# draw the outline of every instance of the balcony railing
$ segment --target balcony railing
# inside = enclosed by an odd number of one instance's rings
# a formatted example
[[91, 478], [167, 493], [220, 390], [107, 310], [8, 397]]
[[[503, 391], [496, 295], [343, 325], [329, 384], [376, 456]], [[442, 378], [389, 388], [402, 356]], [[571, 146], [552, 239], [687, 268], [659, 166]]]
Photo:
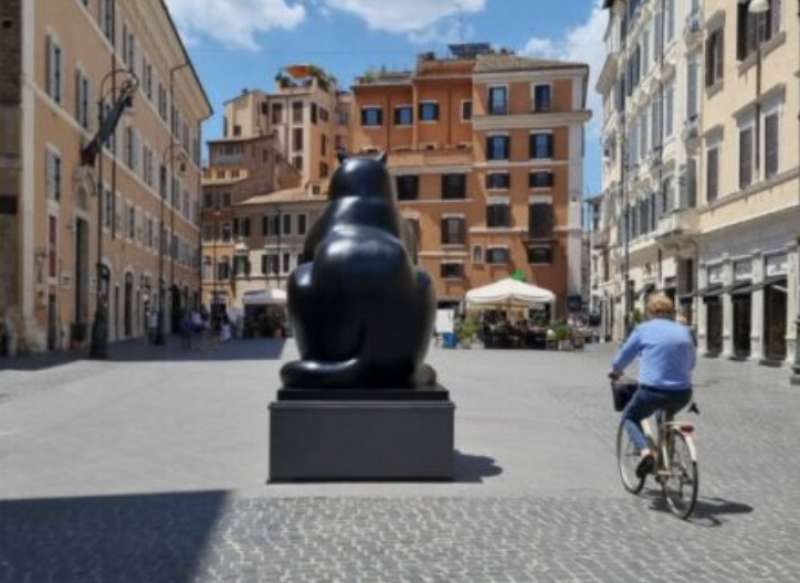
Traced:
[[677, 209], [659, 220], [656, 232], [656, 238], [663, 240], [679, 240], [692, 237], [698, 233], [699, 214], [696, 208]]

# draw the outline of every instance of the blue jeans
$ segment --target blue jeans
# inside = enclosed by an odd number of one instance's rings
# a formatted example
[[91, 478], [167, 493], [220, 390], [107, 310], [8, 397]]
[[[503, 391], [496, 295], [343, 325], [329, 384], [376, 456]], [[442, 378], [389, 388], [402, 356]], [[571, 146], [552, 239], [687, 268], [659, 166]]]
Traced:
[[692, 396], [692, 390], [670, 391], [659, 391], [640, 386], [625, 409], [622, 416], [625, 428], [635, 447], [640, 450], [649, 446], [643, 433], [641, 422], [660, 410], [665, 410], [668, 414], [673, 415], [690, 403]]

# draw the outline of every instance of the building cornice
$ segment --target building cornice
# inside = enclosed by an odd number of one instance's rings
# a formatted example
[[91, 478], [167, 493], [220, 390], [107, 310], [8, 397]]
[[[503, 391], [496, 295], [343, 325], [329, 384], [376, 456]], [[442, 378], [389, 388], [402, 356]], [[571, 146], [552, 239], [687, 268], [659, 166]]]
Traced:
[[588, 75], [588, 66], [581, 65], [573, 68], [560, 68], [533, 70], [495, 72], [475, 73], [472, 76], [473, 83], [478, 83], [482, 84], [491, 83], [506, 83], [512, 81], [539, 81], [546, 80], [550, 81], [561, 80], [584, 80]]
[[500, 116], [492, 116], [484, 115], [474, 116], [472, 120], [474, 131], [525, 129], [550, 128], [560, 126], [566, 126], [576, 124], [582, 124], [588, 122], [592, 116], [592, 112], [588, 110], [565, 112], [520, 114]]

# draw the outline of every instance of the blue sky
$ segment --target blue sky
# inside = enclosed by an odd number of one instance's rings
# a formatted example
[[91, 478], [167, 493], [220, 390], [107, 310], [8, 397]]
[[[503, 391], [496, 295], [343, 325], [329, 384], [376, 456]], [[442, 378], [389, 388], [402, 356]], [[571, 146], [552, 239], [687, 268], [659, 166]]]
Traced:
[[355, 77], [371, 67], [412, 68], [418, 53], [431, 50], [443, 53], [449, 42], [487, 42], [525, 54], [589, 62], [592, 72], [590, 87], [590, 105], [596, 112], [588, 130], [585, 166], [586, 189], [593, 194], [600, 189], [599, 103], [593, 89], [595, 76], [602, 64], [603, 52], [602, 36], [607, 18], [595, 0], [192, 0], [167, 0], [214, 107], [215, 115], [204, 127], [204, 139], [220, 137], [222, 103], [248, 87], [273, 91], [273, 78], [280, 67], [293, 63], [315, 63], [338, 78], [341, 86], [347, 89]]

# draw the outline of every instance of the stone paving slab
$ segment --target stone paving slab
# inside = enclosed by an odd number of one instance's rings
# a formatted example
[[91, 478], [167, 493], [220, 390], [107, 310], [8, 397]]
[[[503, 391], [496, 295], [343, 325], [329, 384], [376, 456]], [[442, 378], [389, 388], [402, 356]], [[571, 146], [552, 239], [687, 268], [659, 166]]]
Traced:
[[788, 385], [788, 371], [717, 360], [699, 360], [695, 391], [703, 413], [696, 422], [701, 474], [701, 498], [695, 520], [686, 524], [665, 512], [657, 491], [638, 498], [623, 493], [615, 470], [613, 442], [617, 422], [604, 376], [614, 347], [597, 345], [582, 353], [433, 349], [430, 358], [456, 401], [457, 482], [451, 483], [370, 483], [266, 485], [267, 403], [273, 397], [279, 366], [297, 353], [291, 343], [243, 342], [186, 352], [173, 345], [162, 351], [146, 346], [120, 347], [110, 362], [75, 361], [51, 366], [0, 370], [0, 473], [0, 582], [167, 581], [445, 581], [797, 581], [800, 570], [800, 464], [794, 463], [800, 430], [800, 391]]

